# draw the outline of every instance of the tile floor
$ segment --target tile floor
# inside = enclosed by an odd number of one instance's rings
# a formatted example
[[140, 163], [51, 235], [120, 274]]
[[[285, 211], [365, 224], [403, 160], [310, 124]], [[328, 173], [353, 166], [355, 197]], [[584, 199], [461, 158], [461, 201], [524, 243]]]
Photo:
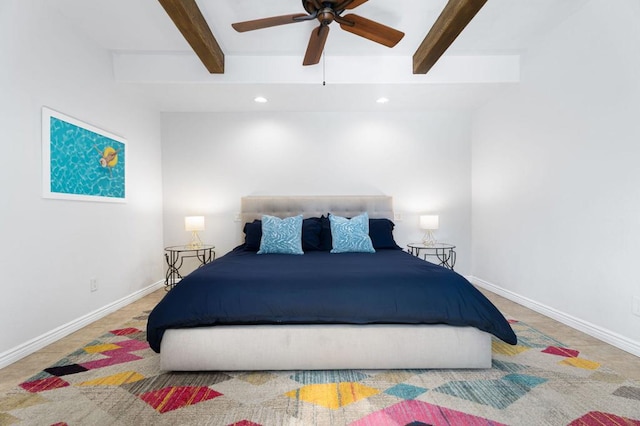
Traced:
[[[165, 294], [164, 289], [160, 289], [145, 297], [34, 353], [0, 370], [0, 395], [13, 388], [26, 379], [62, 358], [69, 353], [89, 342], [94, 338], [120, 325], [142, 311], [152, 309]], [[508, 317], [517, 319], [530, 325], [562, 342], [571, 348], [579, 350], [584, 356], [597, 361], [625, 376], [640, 381], [640, 358], [598, 340], [490, 292], [482, 290], [485, 295]]]

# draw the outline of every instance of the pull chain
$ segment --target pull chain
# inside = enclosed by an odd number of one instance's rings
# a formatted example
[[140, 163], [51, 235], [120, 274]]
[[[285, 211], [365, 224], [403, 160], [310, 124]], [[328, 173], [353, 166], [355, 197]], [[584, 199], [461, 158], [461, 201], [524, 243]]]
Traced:
[[322, 85], [325, 86], [326, 86], [326, 75], [325, 58], [325, 54], [323, 51], [322, 58], [323, 76], [323, 81]]

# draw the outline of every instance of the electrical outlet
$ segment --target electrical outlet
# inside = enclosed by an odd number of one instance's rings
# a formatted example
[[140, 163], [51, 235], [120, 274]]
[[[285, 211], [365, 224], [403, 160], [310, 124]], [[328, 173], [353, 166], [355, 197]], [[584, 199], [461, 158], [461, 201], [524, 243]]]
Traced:
[[640, 316], [640, 297], [636, 296], [634, 297], [633, 298], [633, 306], [632, 311], [634, 315]]
[[403, 216], [402, 212], [394, 212], [394, 222], [399, 222], [403, 220]]
[[91, 278], [90, 281], [90, 291], [93, 292], [97, 291], [98, 289], [98, 285], [97, 278]]
[[236, 213], [234, 220], [234, 222], [237, 222], [238, 223], [242, 221], [242, 217], [240, 213]]

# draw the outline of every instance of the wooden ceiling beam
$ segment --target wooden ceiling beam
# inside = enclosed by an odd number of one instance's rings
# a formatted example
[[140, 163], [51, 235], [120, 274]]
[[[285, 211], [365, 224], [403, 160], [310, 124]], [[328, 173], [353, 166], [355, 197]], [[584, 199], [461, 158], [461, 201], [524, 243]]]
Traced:
[[224, 73], [224, 54], [197, 5], [195, 0], [158, 0], [181, 33], [210, 73], [216, 73], [220, 74]]
[[423, 41], [416, 51], [413, 56], [413, 74], [426, 74], [444, 53], [457, 37], [483, 6], [487, 0], [449, 0]]

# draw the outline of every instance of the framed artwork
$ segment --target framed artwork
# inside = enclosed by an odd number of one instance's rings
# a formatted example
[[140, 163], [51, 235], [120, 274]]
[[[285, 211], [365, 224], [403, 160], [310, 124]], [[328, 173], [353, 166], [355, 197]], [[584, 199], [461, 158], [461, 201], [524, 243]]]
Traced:
[[43, 197], [70, 200], [110, 202], [126, 202], [126, 140], [120, 137], [43, 106], [42, 113], [43, 189]]

